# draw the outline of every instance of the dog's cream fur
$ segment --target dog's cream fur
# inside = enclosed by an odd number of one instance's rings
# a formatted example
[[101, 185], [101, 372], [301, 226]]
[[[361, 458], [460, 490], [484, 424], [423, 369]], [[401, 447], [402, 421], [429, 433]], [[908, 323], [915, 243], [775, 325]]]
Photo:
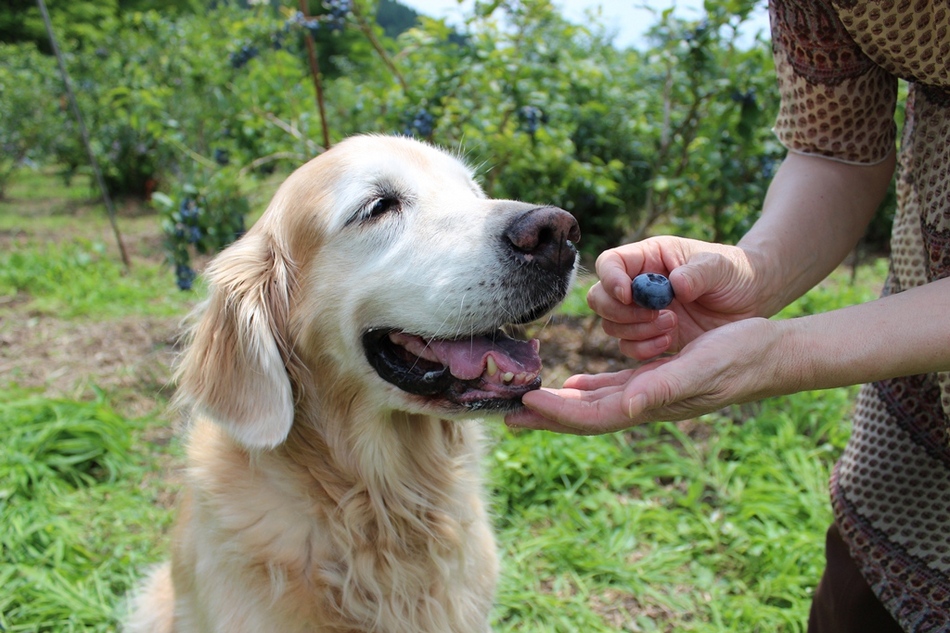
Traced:
[[[178, 373], [180, 393], [194, 410], [188, 441], [187, 482], [174, 535], [171, 563], [157, 568], [134, 599], [127, 633], [485, 632], [498, 569], [481, 483], [479, 427], [456, 412], [444, 412], [382, 380], [367, 363], [359, 337], [369, 327], [396, 326], [449, 339], [506, 322], [531, 290], [497, 283], [510, 274], [510, 263], [496, 253], [502, 228], [529, 205], [486, 199], [462, 161], [429, 146], [401, 138], [354, 137], [300, 168], [282, 185], [262, 218], [245, 236], [218, 256], [208, 268], [210, 297], [200, 311]], [[399, 211], [372, 218], [374, 202], [389, 195], [400, 200]]]

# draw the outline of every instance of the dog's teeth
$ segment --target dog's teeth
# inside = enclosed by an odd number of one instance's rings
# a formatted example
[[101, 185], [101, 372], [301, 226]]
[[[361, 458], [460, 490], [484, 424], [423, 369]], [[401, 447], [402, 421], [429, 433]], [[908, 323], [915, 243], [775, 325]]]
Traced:
[[513, 372], [507, 372], [502, 376], [504, 384], [509, 384], [514, 380], [515, 376]]
[[491, 377], [495, 376], [498, 371], [497, 365], [493, 356], [488, 355], [487, 360], [487, 374]]

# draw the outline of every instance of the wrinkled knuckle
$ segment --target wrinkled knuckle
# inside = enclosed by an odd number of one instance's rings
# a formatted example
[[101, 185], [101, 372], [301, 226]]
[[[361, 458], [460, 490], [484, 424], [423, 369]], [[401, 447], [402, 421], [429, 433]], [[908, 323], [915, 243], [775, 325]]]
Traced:
[[668, 408], [680, 402], [683, 398], [683, 389], [674, 378], [668, 377], [667, 379], [658, 382], [654, 395], [655, 400], [654, 403], [657, 408]]
[[595, 270], [600, 274], [605, 266], [610, 262], [618, 257], [613, 248], [602, 252], [595, 261]]
[[605, 319], [603, 319], [601, 325], [603, 332], [607, 335], [614, 338], [622, 339], [627, 337], [622, 336], [623, 332], [622, 326], [616, 322]]

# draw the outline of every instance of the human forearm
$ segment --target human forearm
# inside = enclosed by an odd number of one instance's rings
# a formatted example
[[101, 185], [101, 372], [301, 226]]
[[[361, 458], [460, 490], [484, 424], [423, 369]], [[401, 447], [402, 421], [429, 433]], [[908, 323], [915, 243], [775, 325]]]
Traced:
[[867, 303], [829, 312], [775, 323], [782, 328], [787, 353], [798, 358], [791, 366], [800, 374], [788, 377], [792, 384], [782, 390], [787, 392], [835, 387], [950, 369], [950, 282], [948, 278]]
[[839, 265], [860, 239], [887, 190], [894, 168], [895, 161], [893, 153], [882, 163], [869, 166], [846, 164], [818, 157], [789, 153], [772, 182], [765, 200], [761, 217], [737, 245], [747, 254], [755, 273], [761, 297], [758, 313], [764, 316], [771, 316], [812, 287]]

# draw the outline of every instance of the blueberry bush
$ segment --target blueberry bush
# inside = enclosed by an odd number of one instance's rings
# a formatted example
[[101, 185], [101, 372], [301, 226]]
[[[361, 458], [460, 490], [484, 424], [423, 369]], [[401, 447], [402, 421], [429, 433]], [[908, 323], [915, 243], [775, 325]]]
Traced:
[[[190, 287], [196, 253], [214, 253], [237, 235], [264, 203], [254, 197], [261, 181], [285, 173], [347, 135], [364, 132], [405, 134], [458, 150], [475, 166], [488, 195], [559, 205], [578, 216], [584, 235], [581, 246], [587, 254], [659, 230], [725, 241], [735, 239], [754, 218], [781, 151], [767, 130], [778, 108], [768, 47], [763, 40], [740, 45], [738, 32], [756, 2], [749, 0], [708, 1], [704, 18], [690, 21], [659, 12], [647, 44], [637, 49], [619, 50], [601, 25], [566, 22], [549, 0], [478, 1], [460, 25], [418, 15], [414, 26], [396, 34], [377, 22], [380, 3], [373, 0], [273, 0], [265, 3], [211, 1], [200, 10], [168, 12], [116, 10], [108, 28], [66, 44], [67, 61], [111, 192], [149, 198], [161, 215], [169, 258], [182, 288]], [[87, 169], [80, 141], [62, 111], [43, 114], [56, 140], [32, 145], [67, 176]], [[47, 104], [56, 104], [54, 87], [37, 85]], [[13, 101], [0, 91], [0, 109]]]
[[52, 153], [58, 130], [65, 130], [70, 124], [65, 112], [65, 101], [60, 99], [63, 92], [56, 73], [54, 60], [41, 54], [32, 46], [0, 43], [0, 104], [0, 199], [4, 199], [6, 185], [17, 169], [25, 165], [44, 161]]
[[247, 196], [242, 192], [237, 172], [226, 168], [192, 178], [173, 187], [171, 193], [157, 192], [153, 194], [153, 202], [160, 211], [166, 251], [175, 270], [176, 281], [180, 290], [190, 290], [196, 275], [192, 262], [194, 254], [210, 255], [231, 243], [245, 232], [246, 217], [250, 209]]

